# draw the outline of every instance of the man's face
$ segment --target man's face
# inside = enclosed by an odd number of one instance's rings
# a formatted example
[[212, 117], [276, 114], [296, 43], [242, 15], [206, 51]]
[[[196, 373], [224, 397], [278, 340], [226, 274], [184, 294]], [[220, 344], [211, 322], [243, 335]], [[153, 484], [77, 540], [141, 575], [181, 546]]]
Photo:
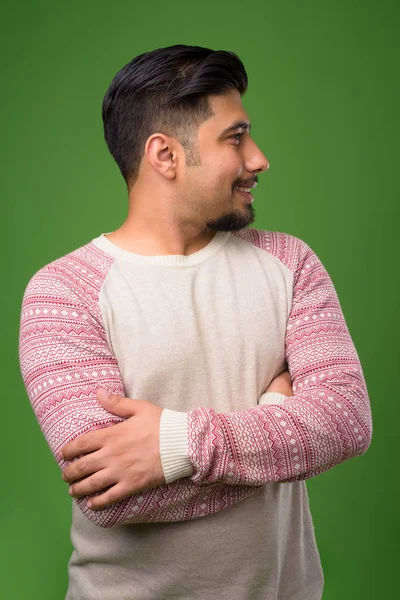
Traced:
[[199, 126], [197, 140], [200, 166], [185, 165], [181, 179], [180, 196], [184, 202], [186, 215], [191, 219], [194, 215], [204, 221], [210, 230], [219, 231], [239, 230], [251, 224], [255, 218], [255, 212], [248, 195], [237, 189], [236, 185], [240, 183], [245, 187], [252, 187], [258, 180], [257, 174], [268, 169], [270, 163], [252, 139], [246, 126], [239, 127], [238, 123], [249, 124], [249, 120], [243, 106], [239, 91], [233, 90], [221, 96], [213, 96], [209, 98], [214, 115]]

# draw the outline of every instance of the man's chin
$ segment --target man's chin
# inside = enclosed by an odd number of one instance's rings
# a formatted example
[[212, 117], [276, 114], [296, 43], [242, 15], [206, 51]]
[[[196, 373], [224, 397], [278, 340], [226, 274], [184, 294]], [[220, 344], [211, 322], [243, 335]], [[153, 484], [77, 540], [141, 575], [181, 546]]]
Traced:
[[208, 221], [207, 226], [210, 230], [217, 231], [237, 231], [249, 226], [255, 219], [255, 212], [252, 205], [250, 203], [244, 207], [244, 210], [238, 210], [232, 211], [213, 221]]

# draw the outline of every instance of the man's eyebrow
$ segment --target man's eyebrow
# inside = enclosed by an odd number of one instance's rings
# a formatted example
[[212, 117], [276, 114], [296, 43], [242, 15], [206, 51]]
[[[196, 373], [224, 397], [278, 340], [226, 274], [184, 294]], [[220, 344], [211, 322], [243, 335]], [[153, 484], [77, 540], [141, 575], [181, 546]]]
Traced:
[[246, 121], [242, 121], [238, 120], [233, 123], [228, 127], [221, 132], [220, 137], [222, 137], [226, 134], [239, 128], [247, 130], [250, 134], [251, 128], [251, 123]]

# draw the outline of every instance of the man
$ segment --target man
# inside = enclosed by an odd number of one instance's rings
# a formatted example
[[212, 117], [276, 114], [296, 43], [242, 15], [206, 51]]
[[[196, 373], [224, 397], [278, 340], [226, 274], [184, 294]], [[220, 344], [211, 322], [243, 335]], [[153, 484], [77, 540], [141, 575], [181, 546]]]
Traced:
[[249, 228], [255, 217], [251, 190], [270, 163], [249, 135], [251, 127], [241, 99], [248, 86], [244, 65], [234, 53], [179, 45], [139, 55], [118, 72], [102, 101], [105, 139], [127, 183], [129, 202], [128, 219], [115, 231], [98, 237], [82, 247], [42, 268], [29, 282], [23, 300], [20, 339], [21, 368], [30, 401], [74, 499], [71, 535], [74, 548], [69, 564], [68, 600], [195, 600], [318, 600], [322, 597], [323, 575], [314, 535], [305, 481], [368, 449], [372, 433], [370, 405], [362, 369], [330, 277], [314, 252], [302, 240], [287, 234]]

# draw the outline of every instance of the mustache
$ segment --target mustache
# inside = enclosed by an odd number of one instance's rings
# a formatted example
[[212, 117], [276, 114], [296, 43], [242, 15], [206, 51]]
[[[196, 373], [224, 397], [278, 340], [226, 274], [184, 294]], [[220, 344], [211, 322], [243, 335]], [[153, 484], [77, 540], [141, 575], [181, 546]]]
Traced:
[[238, 186], [239, 185], [245, 187], [250, 187], [258, 183], [258, 177], [256, 177], [250, 180], [243, 180], [235, 183], [234, 186]]

